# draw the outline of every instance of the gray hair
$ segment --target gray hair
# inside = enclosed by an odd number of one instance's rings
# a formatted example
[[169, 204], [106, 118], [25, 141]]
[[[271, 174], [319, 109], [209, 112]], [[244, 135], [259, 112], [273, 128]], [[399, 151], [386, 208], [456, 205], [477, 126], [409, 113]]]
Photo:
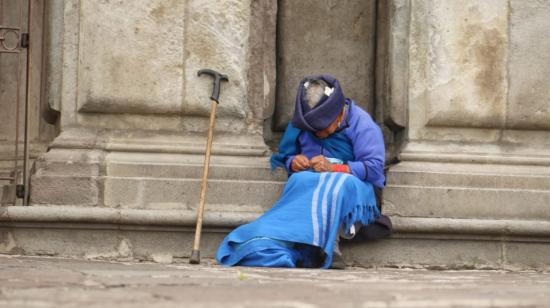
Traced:
[[311, 108], [312, 108], [322, 99], [325, 94], [325, 89], [328, 85], [325, 81], [321, 80], [312, 80], [305, 84], [306, 90], [306, 101]]

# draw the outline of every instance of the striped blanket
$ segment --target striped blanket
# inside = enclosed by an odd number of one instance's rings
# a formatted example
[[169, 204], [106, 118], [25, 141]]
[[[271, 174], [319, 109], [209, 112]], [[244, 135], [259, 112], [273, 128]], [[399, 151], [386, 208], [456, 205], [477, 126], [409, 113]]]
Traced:
[[289, 267], [317, 267], [328, 268], [332, 262], [334, 243], [341, 225], [347, 232], [357, 222], [366, 225], [373, 222], [380, 214], [376, 204], [372, 185], [368, 184], [349, 174], [329, 172], [320, 173], [304, 171], [291, 175], [280, 198], [273, 207], [253, 222], [240, 226], [229, 234], [220, 245], [216, 258], [219, 263], [228, 266], [239, 265], [250, 266]]

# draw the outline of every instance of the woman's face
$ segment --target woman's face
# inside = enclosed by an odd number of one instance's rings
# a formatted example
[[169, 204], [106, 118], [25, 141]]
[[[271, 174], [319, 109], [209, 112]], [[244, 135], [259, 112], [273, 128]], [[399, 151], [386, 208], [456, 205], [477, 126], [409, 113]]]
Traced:
[[344, 115], [344, 111], [342, 111], [337, 117], [334, 122], [331, 123], [328, 127], [321, 131], [315, 133], [315, 135], [319, 138], [323, 139], [326, 138], [332, 134], [337, 130], [340, 123], [341, 122]]

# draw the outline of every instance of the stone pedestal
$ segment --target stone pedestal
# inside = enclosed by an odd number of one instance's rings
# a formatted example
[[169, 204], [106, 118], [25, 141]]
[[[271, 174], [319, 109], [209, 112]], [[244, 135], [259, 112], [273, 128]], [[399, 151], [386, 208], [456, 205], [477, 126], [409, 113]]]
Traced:
[[[403, 223], [407, 221], [418, 222], [417, 228], [412, 232], [416, 238], [442, 238], [477, 243], [489, 241], [498, 243], [499, 261], [474, 260], [475, 253], [469, 252], [463, 262], [473, 264], [506, 263], [507, 253], [512, 254], [507, 247], [523, 246], [526, 254], [543, 257], [539, 248], [550, 242], [548, 235], [540, 235], [536, 225], [550, 221], [550, 134], [549, 83], [546, 77], [550, 72], [548, 54], [540, 51], [547, 49], [546, 33], [550, 26], [547, 17], [550, 13], [550, 5], [539, 2], [507, 1], [421, 1], [410, 3], [410, 20], [402, 19], [408, 25], [408, 66], [399, 72], [408, 75], [408, 98], [404, 103], [407, 113], [406, 145], [399, 155], [401, 162], [389, 169], [385, 194], [385, 212]], [[495, 230], [491, 224], [507, 221]], [[411, 241], [405, 237], [400, 242], [406, 243]], [[480, 250], [478, 256], [484, 256], [484, 251]], [[523, 229], [519, 234], [513, 230]], [[403, 43], [394, 38], [396, 44]]]
[[205, 67], [229, 75], [229, 82], [222, 84], [214, 136], [210, 183], [207, 198], [208, 208], [222, 208], [229, 211], [237, 210], [262, 211], [273, 198], [261, 198], [260, 187], [275, 195], [280, 188], [280, 177], [269, 173], [267, 162], [269, 151], [263, 140], [263, 121], [273, 113], [275, 78], [274, 55], [275, 36], [265, 36], [275, 32], [276, 1], [239, 1], [230, 3], [215, 1], [173, 1], [93, 2], [72, 0], [59, 7], [63, 20], [62, 29], [53, 29], [63, 33], [63, 49], [53, 51], [49, 58], [63, 58], [63, 70], [56, 72], [58, 78], [51, 78], [52, 88], [59, 89], [61, 100], [61, 133], [52, 143], [49, 151], [38, 158], [32, 179], [31, 204], [146, 209], [190, 209], [196, 206], [204, 156], [213, 79], [207, 76], [197, 77], [197, 71]]

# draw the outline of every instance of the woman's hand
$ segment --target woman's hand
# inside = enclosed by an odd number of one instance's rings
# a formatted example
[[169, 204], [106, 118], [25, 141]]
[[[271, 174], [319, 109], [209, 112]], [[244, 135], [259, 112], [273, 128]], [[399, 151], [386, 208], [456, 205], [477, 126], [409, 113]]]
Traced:
[[309, 169], [311, 165], [309, 159], [304, 155], [296, 155], [292, 161], [291, 163], [291, 167], [292, 171], [296, 172], [304, 170]]
[[312, 168], [317, 172], [327, 172], [331, 171], [331, 164], [323, 155], [319, 155], [314, 157], [313, 157], [310, 162]]

